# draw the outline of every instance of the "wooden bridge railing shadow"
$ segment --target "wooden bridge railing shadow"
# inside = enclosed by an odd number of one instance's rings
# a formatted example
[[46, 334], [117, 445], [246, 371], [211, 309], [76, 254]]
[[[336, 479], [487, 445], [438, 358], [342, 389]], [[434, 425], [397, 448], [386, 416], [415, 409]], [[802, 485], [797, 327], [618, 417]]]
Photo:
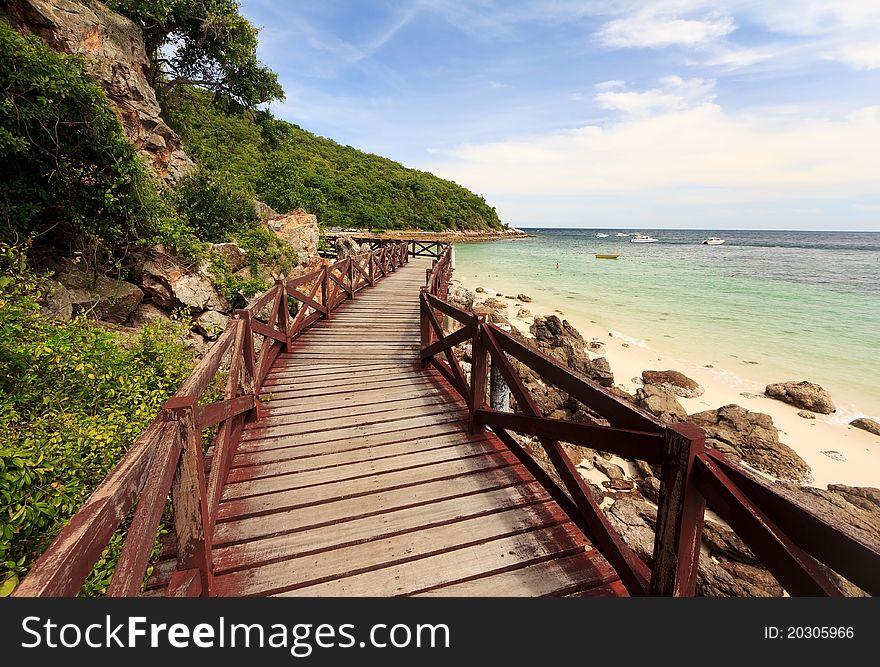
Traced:
[[[691, 423], [667, 425], [490, 323], [445, 301], [451, 274], [450, 252], [446, 250], [429, 271], [420, 296], [422, 361], [435, 367], [467, 402], [472, 432], [489, 427], [547, 488], [563, 491], [510, 433], [537, 436], [568, 495], [568, 511], [581, 520], [591, 540], [616, 570], [630, 595], [695, 596], [705, 508], [709, 507], [731, 527], [791, 596], [842, 596], [820, 562], [872, 595], [880, 594], [880, 546], [866, 540], [832, 518], [815, 513], [725, 457], [720, 451], [706, 448], [704, 431]], [[559, 442], [585, 446], [661, 467], [661, 485], [651, 568], [625, 544], [609, 522]], [[544, 418], [510, 362], [511, 357], [538, 374], [544, 382], [556, 386], [606, 419], [610, 427]], [[487, 408], [487, 379], [490, 360], [502, 374], [519, 409], [515, 414]], [[471, 342], [472, 371], [469, 383], [452, 350], [456, 344]], [[446, 335], [440, 321], [444, 315], [461, 326]]]
[[[135, 596], [140, 593], [160, 525], [170, 496], [178, 564], [166, 592], [172, 596], [210, 595], [212, 590], [211, 537], [225, 480], [245, 423], [260, 419], [260, 389], [277, 356], [317, 320], [330, 319], [334, 309], [409, 261], [407, 242], [383, 244], [368, 253], [342, 259], [319, 270], [294, 279], [276, 281], [273, 287], [245, 309], [236, 311], [229, 325], [157, 416], [32, 567], [12, 596], [24, 597], [76, 595], [115, 532], [132, 515], [126, 538], [106, 595], [111, 596]], [[229, 366], [223, 399], [205, 404], [206, 396], [226, 358]], [[217, 429], [206, 457], [202, 439], [206, 429]]]

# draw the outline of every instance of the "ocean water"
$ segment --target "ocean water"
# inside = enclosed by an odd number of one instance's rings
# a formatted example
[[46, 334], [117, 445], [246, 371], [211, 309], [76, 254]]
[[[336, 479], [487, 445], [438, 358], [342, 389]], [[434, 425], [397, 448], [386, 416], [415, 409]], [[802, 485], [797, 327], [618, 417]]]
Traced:
[[[513, 294], [523, 292], [570, 315], [591, 320], [636, 342], [680, 358], [725, 366], [744, 378], [760, 382], [807, 379], [827, 387], [838, 405], [840, 420], [863, 414], [880, 417], [880, 233], [757, 231], [629, 230], [653, 234], [659, 243], [637, 245], [615, 235], [619, 230], [582, 229], [528, 229], [533, 238], [456, 246], [456, 275], [468, 284]], [[699, 243], [711, 235], [726, 239], [724, 246], [707, 246]], [[618, 260], [596, 260], [595, 253], [621, 253]], [[610, 234], [608, 238], [596, 238], [598, 232]]]

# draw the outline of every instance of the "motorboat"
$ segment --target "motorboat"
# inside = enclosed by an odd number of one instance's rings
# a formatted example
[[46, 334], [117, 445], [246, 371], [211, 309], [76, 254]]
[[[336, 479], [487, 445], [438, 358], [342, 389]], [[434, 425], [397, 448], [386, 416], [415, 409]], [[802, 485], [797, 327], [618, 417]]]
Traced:
[[702, 241], [702, 245], [721, 245], [725, 243], [725, 240], [718, 237], [710, 237]]
[[609, 234], [603, 233], [597, 233], [597, 238], [606, 238], [610, 235]]
[[595, 258], [598, 259], [617, 259], [621, 255], [617, 254], [595, 254]]
[[632, 235], [628, 233], [627, 233], [620, 232], [616, 233], [617, 238], [618, 237], [628, 237]]
[[640, 234], [636, 234], [633, 238], [629, 239], [631, 243], [655, 243], [659, 241], [657, 239], [647, 235]]

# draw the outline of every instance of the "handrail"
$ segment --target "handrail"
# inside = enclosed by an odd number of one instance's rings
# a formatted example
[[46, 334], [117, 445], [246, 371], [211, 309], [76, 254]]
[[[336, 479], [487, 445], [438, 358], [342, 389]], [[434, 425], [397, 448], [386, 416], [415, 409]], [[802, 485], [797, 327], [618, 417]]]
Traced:
[[[39, 558], [13, 593], [15, 597], [76, 596], [110, 539], [134, 507], [134, 514], [106, 595], [111, 596], [134, 596], [139, 594], [168, 497], [172, 500], [177, 563], [166, 593], [170, 595], [212, 595], [211, 538], [222, 491], [244, 424], [261, 419], [260, 389], [279, 353], [291, 350], [293, 340], [320, 319], [330, 319], [333, 309], [409, 261], [408, 242], [400, 241], [341, 260], [298, 278], [276, 280], [275, 285], [243, 310], [237, 310], [219, 339], [214, 343], [174, 395]], [[201, 404], [227, 356], [230, 364], [222, 400]], [[217, 430], [206, 458], [202, 444], [202, 431], [214, 425]], [[289, 310], [289, 298], [299, 303], [295, 316]]]
[[[529, 470], [533, 472], [585, 530], [618, 573], [630, 595], [694, 596], [706, 506], [723, 518], [791, 595], [838, 596], [842, 593], [817, 563], [823, 563], [874, 596], [880, 593], [880, 545], [870, 542], [831, 518], [815, 512], [780, 493], [715, 450], [706, 449], [704, 431], [692, 423], [668, 425], [524, 343], [515, 336], [446, 301], [451, 273], [451, 252], [448, 248], [426, 272], [426, 283], [420, 295], [422, 364], [432, 364], [467, 402], [472, 432], [489, 426]], [[559, 441], [585, 446], [661, 466], [657, 523], [650, 569], [622, 540], [604, 516]], [[610, 427], [596, 426], [543, 417], [508, 357], [512, 358], [608, 420]], [[488, 361], [499, 369], [519, 407], [515, 414], [487, 408]], [[537, 436], [567, 493], [566, 495], [509, 432]], [[471, 340], [471, 375], [469, 383], [461, 372], [453, 347]], [[440, 317], [445, 316], [463, 326], [445, 335]]]

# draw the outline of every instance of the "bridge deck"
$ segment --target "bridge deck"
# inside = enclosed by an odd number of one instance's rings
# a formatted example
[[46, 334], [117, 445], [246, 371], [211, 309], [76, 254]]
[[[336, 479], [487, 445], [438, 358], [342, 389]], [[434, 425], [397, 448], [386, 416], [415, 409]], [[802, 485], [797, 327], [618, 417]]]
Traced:
[[414, 259], [388, 278], [349, 301], [295, 342], [290, 354], [280, 355], [264, 385], [265, 419], [246, 428], [232, 465], [220, 506], [214, 538], [215, 583], [217, 594], [240, 596], [289, 595], [389, 596], [394, 595], [505, 595], [624, 594], [616, 574], [579, 529], [509, 450], [491, 433], [472, 435], [466, 431], [467, 407], [437, 372], [418, 363], [419, 319], [418, 296], [428, 262]]

